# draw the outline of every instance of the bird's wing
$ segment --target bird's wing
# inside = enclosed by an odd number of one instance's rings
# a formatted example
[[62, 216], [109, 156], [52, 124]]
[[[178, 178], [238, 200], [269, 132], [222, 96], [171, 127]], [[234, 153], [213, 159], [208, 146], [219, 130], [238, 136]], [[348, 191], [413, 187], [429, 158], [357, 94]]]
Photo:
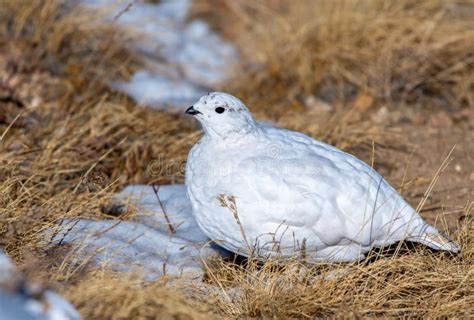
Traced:
[[263, 142], [259, 143], [260, 149], [256, 151], [257, 156], [246, 159], [259, 165], [247, 167], [247, 172], [235, 179], [234, 190], [245, 190], [246, 194], [242, 201], [258, 202], [262, 214], [266, 214], [267, 222], [277, 225], [285, 225], [298, 228], [314, 230], [325, 244], [336, 244], [347, 239], [361, 243], [369, 244], [378, 239], [391, 238], [403, 238], [400, 234], [407, 231], [407, 223], [419, 223], [421, 219], [393, 188], [373, 169], [358, 159], [338, 149], [295, 132], [273, 128], [266, 128], [267, 133]]

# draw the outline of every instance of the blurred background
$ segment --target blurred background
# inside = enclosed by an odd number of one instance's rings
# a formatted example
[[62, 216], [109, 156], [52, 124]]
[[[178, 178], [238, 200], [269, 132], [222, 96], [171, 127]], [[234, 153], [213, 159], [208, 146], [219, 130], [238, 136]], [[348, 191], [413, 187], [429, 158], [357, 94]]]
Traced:
[[[369, 0], [167, 0], [124, 0], [16, 1], [0, 0], [0, 241], [0, 245], [28, 276], [53, 287], [69, 298], [86, 318], [151, 318], [156, 315], [176, 316], [176, 312], [195, 318], [200, 316], [305, 317], [350, 314], [354, 316], [401, 316], [403, 307], [418, 316], [465, 316], [473, 313], [472, 277], [466, 278], [466, 270], [472, 267], [472, 194], [474, 182], [474, 2], [470, 0], [383, 1]], [[189, 149], [202, 136], [196, 123], [183, 115], [183, 110], [208, 91], [226, 91], [242, 99], [259, 120], [304, 133], [352, 153], [373, 166], [416, 207], [422, 201], [421, 214], [426, 220], [449, 232], [462, 235], [467, 252], [455, 270], [422, 255], [408, 264], [432, 269], [424, 279], [450, 276], [448, 283], [437, 283], [442, 298], [426, 288], [412, 288], [402, 295], [395, 278], [389, 279], [394, 285], [378, 305], [367, 306], [377, 291], [354, 291], [355, 278], [346, 291], [337, 291], [318, 301], [313, 287], [300, 285], [297, 293], [314, 302], [305, 304], [285, 299], [290, 289], [277, 291], [282, 295], [255, 293], [232, 303], [221, 297], [214, 304], [205, 302], [210, 292], [175, 295], [158, 283], [124, 293], [134, 280], [89, 274], [85, 268], [65, 259], [67, 249], [53, 250], [41, 240], [43, 231], [63, 218], [131, 220], [134, 214], [119, 215], [108, 207], [114, 194], [129, 184], [172, 184], [184, 182], [183, 168]], [[136, 309], [116, 311], [122, 299], [138, 300]], [[233, 279], [221, 267], [215, 272], [232, 283]], [[443, 296], [455, 297], [447, 307], [440, 306]], [[86, 301], [99, 301], [92, 306]]]

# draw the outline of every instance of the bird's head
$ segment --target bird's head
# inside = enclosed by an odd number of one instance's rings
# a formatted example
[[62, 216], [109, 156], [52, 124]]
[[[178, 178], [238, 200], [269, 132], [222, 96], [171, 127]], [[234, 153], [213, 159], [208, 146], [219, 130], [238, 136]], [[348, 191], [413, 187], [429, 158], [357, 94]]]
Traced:
[[226, 139], [232, 137], [237, 137], [248, 133], [255, 129], [256, 123], [252, 117], [248, 109], [241, 100], [229, 94], [220, 92], [212, 92], [202, 97], [192, 106], [187, 109], [186, 113], [194, 116], [201, 123], [206, 134], [219, 137]]

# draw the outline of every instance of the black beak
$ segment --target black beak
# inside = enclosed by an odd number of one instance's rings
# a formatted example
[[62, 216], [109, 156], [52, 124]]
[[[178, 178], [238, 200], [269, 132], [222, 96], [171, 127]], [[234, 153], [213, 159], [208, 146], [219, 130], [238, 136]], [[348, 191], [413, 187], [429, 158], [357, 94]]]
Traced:
[[194, 109], [193, 106], [189, 107], [185, 112], [187, 114], [193, 115], [202, 114], [202, 113]]

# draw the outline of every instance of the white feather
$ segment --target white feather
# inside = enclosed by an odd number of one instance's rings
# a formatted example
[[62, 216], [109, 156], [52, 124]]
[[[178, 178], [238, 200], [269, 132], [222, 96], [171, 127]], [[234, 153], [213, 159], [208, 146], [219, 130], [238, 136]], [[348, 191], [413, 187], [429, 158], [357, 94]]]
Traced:
[[[189, 153], [186, 171], [187, 192], [192, 204], [193, 214], [200, 227], [209, 237], [231, 251], [246, 255], [254, 254], [291, 256], [305, 249], [305, 256], [311, 260], [350, 261], [363, 258], [365, 253], [374, 247], [386, 246], [405, 239], [418, 240], [426, 238], [425, 233], [438, 234], [437, 230], [427, 224], [403, 198], [374, 169], [355, 157], [327, 144], [315, 140], [301, 133], [262, 125], [254, 121], [249, 111], [241, 101], [231, 95], [223, 93], [212, 93], [201, 98], [192, 108], [197, 111], [196, 118], [202, 123], [205, 134]], [[419, 241], [435, 248], [454, 251], [459, 250], [455, 244], [447, 248], [438, 243]], [[235, 202], [236, 209], [234, 214], [229, 205], [223, 206], [222, 197]], [[217, 107], [224, 107], [226, 112], [216, 113]]]

